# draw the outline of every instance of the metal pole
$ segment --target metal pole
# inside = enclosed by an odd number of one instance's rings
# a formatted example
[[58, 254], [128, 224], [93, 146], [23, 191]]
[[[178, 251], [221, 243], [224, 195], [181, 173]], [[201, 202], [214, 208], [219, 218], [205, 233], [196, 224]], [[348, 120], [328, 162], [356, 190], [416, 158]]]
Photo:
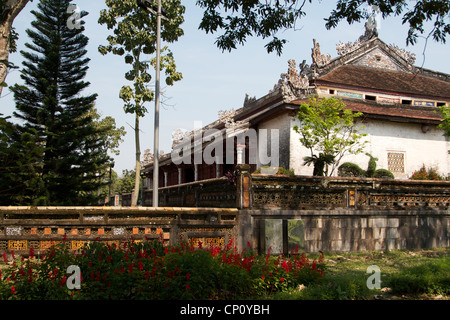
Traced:
[[156, 63], [156, 72], [155, 95], [155, 108], [154, 131], [154, 150], [153, 173], [153, 193], [152, 191], [153, 199], [153, 207], [158, 207], [158, 201], [159, 173], [159, 124], [160, 84], [160, 58], [161, 24], [161, 0], [158, 0], [157, 20], [157, 24]]

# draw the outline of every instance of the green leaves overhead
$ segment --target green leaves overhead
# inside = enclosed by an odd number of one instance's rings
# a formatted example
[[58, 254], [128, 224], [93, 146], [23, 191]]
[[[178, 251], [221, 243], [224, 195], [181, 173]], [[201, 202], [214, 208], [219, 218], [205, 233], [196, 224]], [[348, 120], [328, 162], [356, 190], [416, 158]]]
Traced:
[[[450, 34], [450, 24], [449, 19], [450, 5], [450, 1], [446, 0], [418, 0], [414, 1], [398, 0], [374, 0], [370, 1], [364, 0], [339, 0], [336, 6], [336, 9], [332, 11], [330, 17], [326, 20], [326, 26], [328, 29], [336, 27], [339, 22], [344, 19], [350, 24], [366, 19], [370, 14], [367, 9], [369, 5], [376, 5], [379, 9], [380, 13], [384, 19], [389, 16], [398, 16], [402, 14], [402, 24], [409, 24], [408, 36], [405, 43], [413, 45], [416, 43], [418, 37], [424, 34], [431, 37], [437, 42], [446, 43], [446, 36]], [[427, 32], [424, 26], [428, 23], [433, 23], [433, 28]]]
[[[156, 51], [156, 17], [137, 6], [136, 0], [106, 0], [105, 2], [108, 7], [100, 12], [99, 23], [107, 26], [114, 33], [107, 37], [108, 45], [99, 46], [99, 52], [104, 55], [110, 53], [124, 57], [124, 63], [131, 65], [131, 69], [125, 73], [125, 79], [133, 83], [133, 85], [124, 85], [120, 90], [119, 96], [124, 102], [124, 109], [126, 113], [135, 113], [142, 117], [148, 110], [142, 105], [154, 99], [154, 93], [148, 86], [153, 78], [150, 72], [150, 66], [155, 67], [155, 57], [144, 59], [145, 55], [153, 55]], [[184, 33], [180, 26], [184, 21], [185, 8], [181, 4], [180, 0], [162, 0], [162, 6], [165, 10], [166, 19], [162, 19], [161, 32], [161, 40], [171, 43], [175, 41]], [[177, 72], [173, 55], [167, 46], [161, 49], [161, 70], [165, 71], [166, 79], [166, 84], [171, 85], [182, 79], [181, 73]]]
[[[199, 28], [208, 33], [218, 34], [216, 41], [218, 48], [224, 51], [230, 51], [238, 45], [244, 45], [248, 37], [256, 36], [265, 39], [272, 39], [264, 46], [268, 52], [276, 52], [279, 56], [287, 39], [278, 38], [277, 34], [289, 29], [294, 29], [299, 20], [307, 14], [305, 7], [306, 2], [313, 3], [317, 6], [321, 6], [321, 1], [305, 0], [283, 0], [269, 1], [247, 0], [198, 0], [197, 5], [204, 9], [203, 15]], [[445, 43], [450, 31], [449, 15], [450, 9], [450, 0], [417, 0], [413, 1], [401, 0], [338, 0], [335, 8], [326, 19], [326, 28], [330, 29], [336, 27], [340, 21], [345, 20], [350, 24], [367, 20], [371, 14], [370, 10], [371, 6], [377, 6], [382, 17], [401, 16], [403, 24], [409, 25], [408, 34], [406, 40], [406, 44], [414, 44], [419, 36], [431, 36], [435, 41]], [[432, 24], [431, 31], [429, 28], [428, 23]]]
[[280, 39], [276, 36], [277, 32], [285, 29], [294, 28], [296, 20], [306, 14], [302, 9], [306, 1], [287, 0], [267, 1], [246, 0], [242, 1], [232, 0], [198, 0], [196, 4], [205, 10], [199, 28], [209, 33], [215, 33], [222, 30], [224, 33], [217, 38], [216, 43], [219, 49], [230, 51], [236, 48], [237, 44], [242, 45], [246, 42], [247, 37], [256, 36], [264, 39], [272, 38], [265, 46], [268, 53], [276, 51], [279, 56], [282, 51], [282, 47], [286, 43], [286, 39]]

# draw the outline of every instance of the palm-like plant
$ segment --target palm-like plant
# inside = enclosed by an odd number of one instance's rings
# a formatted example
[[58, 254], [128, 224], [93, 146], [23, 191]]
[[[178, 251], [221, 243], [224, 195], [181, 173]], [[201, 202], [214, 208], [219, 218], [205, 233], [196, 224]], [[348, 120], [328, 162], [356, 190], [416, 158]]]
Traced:
[[314, 168], [313, 172], [313, 176], [323, 176], [327, 173], [328, 169], [327, 167], [335, 162], [335, 156], [330, 154], [328, 154], [320, 153], [317, 157], [317, 155], [308, 156], [303, 158], [304, 162], [304, 165], [309, 165], [313, 164]]

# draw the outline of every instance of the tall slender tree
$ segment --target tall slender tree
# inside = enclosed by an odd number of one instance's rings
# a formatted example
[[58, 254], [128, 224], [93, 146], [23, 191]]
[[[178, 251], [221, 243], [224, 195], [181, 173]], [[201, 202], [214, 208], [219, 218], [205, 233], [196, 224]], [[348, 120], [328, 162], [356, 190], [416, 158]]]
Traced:
[[[109, 10], [102, 10], [100, 14], [99, 23], [106, 25], [108, 29], [112, 29], [115, 33], [107, 37], [109, 45], [99, 47], [99, 53], [104, 54], [111, 53], [124, 56], [125, 63], [133, 66], [125, 75], [125, 79], [132, 82], [133, 86], [127, 85], [122, 86], [119, 95], [124, 102], [124, 111], [135, 115], [135, 147], [136, 151], [135, 158], [135, 185], [132, 206], [136, 206], [140, 187], [140, 165], [141, 157], [139, 133], [140, 118], [144, 116], [147, 111], [145, 103], [154, 100], [154, 93], [149, 87], [152, 77], [149, 72], [150, 65], [156, 66], [156, 59], [149, 59], [148, 55], [156, 52], [156, 17], [149, 14], [149, 12], [138, 6], [137, 0], [104, 0]], [[185, 9], [180, 0], [163, 0], [162, 5], [165, 10], [165, 18], [162, 23], [161, 34], [161, 39], [168, 42], [173, 42], [183, 35], [183, 31], [180, 27], [184, 20], [183, 16]], [[160, 64], [161, 70], [165, 70], [166, 84], [171, 85], [176, 81], [181, 80], [182, 76], [176, 69], [173, 55], [166, 45], [161, 50], [161, 59]]]
[[[72, 28], [67, 23], [69, 16], [67, 12], [70, 0], [41, 0], [38, 4], [38, 11], [31, 11], [35, 17], [31, 28], [26, 31], [32, 42], [26, 44], [28, 51], [21, 51], [24, 67], [20, 74], [25, 84], [12, 86], [17, 108], [13, 115], [24, 123], [19, 126], [20, 134], [29, 133], [33, 135], [37, 144], [43, 147], [40, 176], [44, 183], [45, 199], [41, 204], [66, 205], [88, 204], [95, 200], [96, 192], [101, 185], [102, 178], [99, 174], [109, 163], [106, 144], [93, 120], [91, 111], [96, 99], [97, 94], [83, 95], [82, 91], [89, 86], [89, 82], [83, 80], [87, 73], [89, 60], [86, 56], [88, 39], [83, 33], [84, 26]], [[88, 12], [82, 12], [83, 17]]]

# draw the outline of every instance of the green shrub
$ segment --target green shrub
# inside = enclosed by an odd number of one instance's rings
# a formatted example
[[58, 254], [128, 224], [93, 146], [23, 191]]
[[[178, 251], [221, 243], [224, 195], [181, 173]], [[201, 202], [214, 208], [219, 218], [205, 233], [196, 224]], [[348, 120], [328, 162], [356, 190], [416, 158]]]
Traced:
[[356, 164], [349, 162], [345, 162], [338, 167], [338, 175], [342, 177], [363, 177], [366, 175], [364, 170], [361, 168]]
[[374, 177], [374, 176], [376, 172], [376, 168], [377, 166], [376, 161], [379, 159], [375, 158], [369, 154], [367, 154], [369, 157], [370, 158], [368, 163], [368, 167], [366, 172], [366, 176], [369, 177]]
[[390, 179], [394, 179], [395, 177], [393, 173], [386, 169], [377, 169], [373, 175], [373, 178]]
[[338, 175], [342, 177], [364, 177], [375, 178], [390, 179], [394, 179], [395, 177], [392, 172], [386, 169], [376, 169], [376, 164], [377, 158], [375, 158], [369, 154], [366, 154], [369, 156], [368, 169], [365, 171], [356, 164], [348, 162], [342, 164], [338, 169]]

